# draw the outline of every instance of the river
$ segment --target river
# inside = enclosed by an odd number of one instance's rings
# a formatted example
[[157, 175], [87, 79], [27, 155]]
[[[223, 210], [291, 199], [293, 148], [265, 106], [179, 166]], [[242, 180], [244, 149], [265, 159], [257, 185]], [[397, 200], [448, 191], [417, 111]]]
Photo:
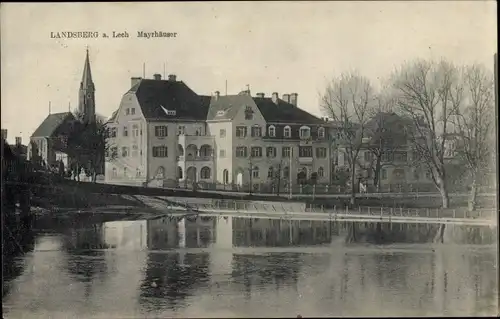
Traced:
[[463, 316], [496, 315], [498, 310], [497, 245], [417, 244], [404, 243], [381, 246], [362, 244], [345, 244], [342, 233], [329, 232], [321, 221], [286, 227], [278, 225], [279, 221], [233, 218], [207, 218], [194, 221], [164, 219], [140, 220], [129, 217], [125, 220], [109, 216], [105, 218], [41, 218], [36, 221], [32, 244], [23, 255], [7, 260], [7, 274], [4, 282], [3, 311], [5, 318], [100, 318], [189, 317], [262, 317], [365, 316]]

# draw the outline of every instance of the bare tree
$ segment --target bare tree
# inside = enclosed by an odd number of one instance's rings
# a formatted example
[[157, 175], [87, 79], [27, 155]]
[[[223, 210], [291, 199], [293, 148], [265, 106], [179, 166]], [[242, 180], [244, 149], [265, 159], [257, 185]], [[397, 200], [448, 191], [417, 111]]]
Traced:
[[76, 172], [78, 178], [79, 172], [82, 167], [91, 175], [92, 181], [96, 182], [96, 175], [100, 173], [104, 165], [105, 159], [110, 160], [117, 158], [117, 153], [112, 144], [108, 142], [110, 132], [103, 120], [98, 118], [96, 121], [87, 123], [83, 121], [83, 115], [76, 111], [75, 116], [79, 121], [75, 123], [72, 132], [68, 138], [66, 151], [70, 157], [74, 159]]
[[493, 115], [494, 113], [494, 92], [493, 75], [483, 67], [478, 65], [473, 65], [464, 68], [461, 73], [462, 77], [462, 81], [455, 88], [456, 93], [453, 100], [454, 114], [453, 121], [455, 128], [457, 139], [457, 147], [455, 151], [460, 159], [462, 160], [470, 174], [470, 195], [468, 203], [469, 210], [475, 210], [478, 187], [478, 181], [484, 179], [489, 168], [491, 168], [491, 157], [494, 140], [493, 129], [495, 124]]
[[407, 130], [413, 151], [419, 161], [423, 162], [431, 176], [433, 182], [441, 194], [443, 208], [449, 208], [449, 197], [446, 179], [445, 146], [447, 137], [452, 130], [451, 116], [453, 115], [453, 100], [456, 99], [454, 87], [459, 80], [457, 68], [450, 63], [443, 60], [437, 63], [423, 60], [418, 60], [411, 63], [407, 63], [393, 73], [392, 84], [396, 98], [396, 102], [402, 114], [410, 119], [414, 123]]
[[356, 73], [342, 73], [339, 78], [334, 78], [327, 87], [322, 97], [322, 110], [324, 114], [335, 121], [339, 122], [341, 135], [340, 147], [339, 151], [343, 153], [349, 164], [351, 177], [351, 205], [355, 204], [356, 186], [356, 164], [361, 149], [367, 121], [369, 120], [370, 111], [374, 98], [374, 94], [373, 89], [368, 79]]

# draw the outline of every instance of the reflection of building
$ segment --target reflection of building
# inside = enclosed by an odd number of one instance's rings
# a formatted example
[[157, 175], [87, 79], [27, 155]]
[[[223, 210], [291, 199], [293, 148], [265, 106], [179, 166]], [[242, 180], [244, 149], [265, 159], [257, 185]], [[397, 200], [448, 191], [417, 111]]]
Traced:
[[307, 179], [315, 172], [320, 183], [329, 183], [330, 158], [327, 126], [324, 121], [300, 109], [297, 105], [297, 93], [285, 94], [280, 99], [277, 92], [265, 98], [263, 92], [251, 97], [249, 89], [237, 95], [221, 96], [217, 91], [214, 96], [199, 96], [174, 75], [169, 75], [168, 79], [162, 80], [160, 74], [155, 74], [153, 79], [132, 78], [131, 87], [123, 97], [119, 108], [108, 122], [112, 137], [109, 141], [118, 158], [106, 163], [106, 181], [114, 183], [150, 184], [155, 186], [184, 184], [190, 185], [192, 181], [223, 184], [271, 185], [279, 172], [283, 181], [291, 175], [294, 180], [298, 172], [304, 172]]
[[137, 220], [135, 221], [113, 221], [104, 223], [103, 230], [103, 235], [105, 243], [111, 248], [124, 249], [144, 249], [148, 247], [148, 228], [147, 221], [143, 220]]

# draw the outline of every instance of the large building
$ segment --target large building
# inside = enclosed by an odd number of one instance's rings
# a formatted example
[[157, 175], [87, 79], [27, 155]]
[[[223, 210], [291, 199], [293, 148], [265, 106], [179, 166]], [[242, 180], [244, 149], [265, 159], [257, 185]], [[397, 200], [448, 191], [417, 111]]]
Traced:
[[297, 93], [285, 94], [280, 98], [276, 92], [267, 98], [262, 92], [252, 96], [249, 90], [233, 95], [222, 95], [218, 92], [211, 96], [198, 95], [183, 82], [178, 80], [175, 75], [169, 75], [168, 79], [163, 79], [156, 73], [153, 79], [132, 78], [131, 87], [124, 95], [119, 106], [107, 123], [111, 131], [111, 137], [108, 141], [115, 156], [107, 160], [105, 167], [105, 178], [108, 183], [166, 186], [190, 185], [203, 182], [225, 188], [250, 188], [254, 190], [281, 185], [286, 185], [291, 176], [293, 186], [299, 179], [306, 180], [315, 179], [318, 184], [330, 184], [331, 160], [328, 123], [299, 108]]
[[[71, 112], [51, 113], [49, 108], [49, 114], [32, 135], [28, 147], [28, 159], [39, 159], [43, 166], [49, 167], [56, 166], [59, 161], [63, 161], [66, 166], [68, 165], [68, 156], [64, 152], [68, 138], [77, 120]], [[81, 115], [84, 122], [90, 122], [95, 121], [96, 117], [95, 110], [95, 87], [92, 79], [90, 63], [88, 50], [87, 49], [82, 78], [80, 83], [78, 111]]]

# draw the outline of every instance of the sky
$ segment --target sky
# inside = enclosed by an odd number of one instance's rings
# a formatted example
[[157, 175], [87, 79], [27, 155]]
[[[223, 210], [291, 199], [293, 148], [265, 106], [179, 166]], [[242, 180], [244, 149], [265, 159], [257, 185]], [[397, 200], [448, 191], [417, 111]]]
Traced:
[[[96, 112], [107, 117], [118, 108], [122, 96], [130, 87], [130, 77], [143, 75], [143, 63], [147, 79], [155, 73], [175, 74], [198, 94], [209, 95], [218, 90], [224, 95], [227, 80], [227, 94], [236, 94], [249, 85], [252, 93], [263, 92], [269, 97], [274, 91], [280, 94], [297, 92], [298, 106], [320, 117], [319, 97], [329, 80], [345, 71], [355, 70], [370, 79], [375, 86], [399, 65], [417, 58], [433, 59], [446, 58], [458, 64], [482, 63], [493, 70], [493, 54], [497, 51], [496, 1], [478, 1], [461, 1], [303, 2], [265, 2], [75, 3], [2, 3], [0, 12], [1, 54], [1, 127], [7, 129], [9, 143], [17, 136], [22, 136], [24, 144], [49, 113], [49, 100], [52, 113], [68, 111], [77, 107], [79, 83], [82, 75], [86, 46], [89, 48], [93, 79], [96, 87]], [[50, 34], [65, 31], [99, 31], [99, 39], [53, 39]], [[177, 32], [176, 38], [137, 38], [137, 31]], [[103, 38], [101, 33], [110, 33], [128, 31], [129, 38]]]

